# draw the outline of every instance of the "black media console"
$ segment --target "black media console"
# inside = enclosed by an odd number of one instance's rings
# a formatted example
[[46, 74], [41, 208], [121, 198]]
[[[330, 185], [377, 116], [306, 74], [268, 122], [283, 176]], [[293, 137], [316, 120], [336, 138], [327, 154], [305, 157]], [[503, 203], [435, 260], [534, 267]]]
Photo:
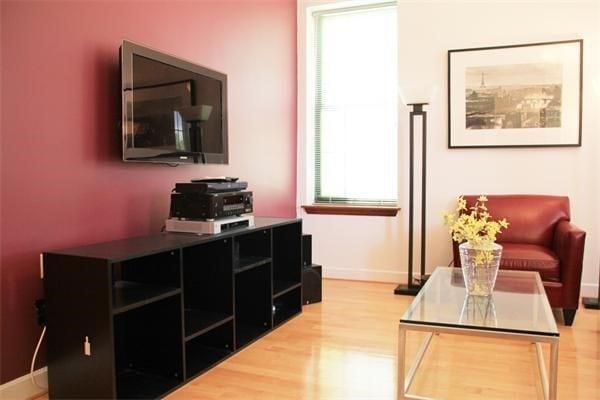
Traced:
[[47, 302], [47, 351], [49, 394], [50, 399], [159, 398], [190, 380], [302, 311], [301, 219], [255, 218], [255, 226], [220, 234], [199, 236], [191, 234], [165, 233], [44, 253], [45, 291]]

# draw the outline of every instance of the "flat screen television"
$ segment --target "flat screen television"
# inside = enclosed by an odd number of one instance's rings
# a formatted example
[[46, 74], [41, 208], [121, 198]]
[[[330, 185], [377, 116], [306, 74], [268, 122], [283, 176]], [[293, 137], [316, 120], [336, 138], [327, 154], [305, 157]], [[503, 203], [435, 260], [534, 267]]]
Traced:
[[129, 162], [147, 162], [172, 164], [191, 163], [205, 163], [228, 164], [227, 100], [227, 75], [173, 56], [124, 40], [121, 47], [122, 136], [123, 160]]

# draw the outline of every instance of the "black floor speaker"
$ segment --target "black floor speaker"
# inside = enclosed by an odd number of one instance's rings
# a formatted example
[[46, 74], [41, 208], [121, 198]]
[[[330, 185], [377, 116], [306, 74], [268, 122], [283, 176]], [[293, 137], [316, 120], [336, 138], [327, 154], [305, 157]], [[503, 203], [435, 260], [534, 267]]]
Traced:
[[306, 266], [310, 266], [312, 263], [312, 235], [308, 234], [302, 234], [302, 265], [306, 267]]
[[303, 304], [310, 304], [320, 302], [322, 301], [322, 265], [311, 264], [311, 265], [303, 267], [303, 284], [302, 288], [303, 298]]

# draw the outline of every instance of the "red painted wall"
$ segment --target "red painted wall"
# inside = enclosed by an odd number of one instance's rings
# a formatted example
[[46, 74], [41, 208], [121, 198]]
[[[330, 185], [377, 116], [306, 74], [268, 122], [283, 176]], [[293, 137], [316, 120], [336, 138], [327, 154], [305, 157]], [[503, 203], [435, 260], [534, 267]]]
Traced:
[[[241, 177], [255, 193], [255, 215], [295, 217], [296, 119], [296, 0], [198, 1], [182, 2], [103, 1], [99, 2], [1, 2], [2, 73], [1, 122], [1, 343], [0, 384], [28, 373], [29, 364], [40, 329], [36, 326], [33, 301], [43, 295], [38, 265], [39, 252], [100, 241], [143, 235], [159, 231], [168, 213], [170, 191], [175, 183], [203, 176], [226, 175]], [[120, 162], [120, 133], [117, 128], [120, 112], [118, 49], [123, 38], [167, 52], [228, 74], [230, 164], [226, 166], [169, 166], [128, 164]]]

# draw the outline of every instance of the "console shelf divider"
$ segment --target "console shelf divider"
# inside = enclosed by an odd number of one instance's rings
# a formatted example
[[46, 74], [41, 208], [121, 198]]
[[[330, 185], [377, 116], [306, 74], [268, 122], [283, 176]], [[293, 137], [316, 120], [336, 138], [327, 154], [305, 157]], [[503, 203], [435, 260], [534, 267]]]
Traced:
[[287, 293], [288, 292], [298, 288], [302, 286], [301, 282], [299, 283], [291, 281], [275, 281], [274, 279], [273, 286], [273, 298], [276, 298], [281, 296]]
[[[188, 341], [222, 325], [233, 320], [233, 315], [219, 314], [205, 311], [185, 309], [186, 332], [185, 341]], [[189, 321], [193, 319], [193, 323]]]
[[245, 257], [240, 259], [240, 266], [234, 269], [234, 273], [240, 273], [266, 264], [271, 262], [271, 258], [267, 257]]
[[113, 315], [115, 315], [135, 309], [172, 296], [181, 293], [181, 289], [175, 288], [124, 281], [118, 281], [113, 288]]

